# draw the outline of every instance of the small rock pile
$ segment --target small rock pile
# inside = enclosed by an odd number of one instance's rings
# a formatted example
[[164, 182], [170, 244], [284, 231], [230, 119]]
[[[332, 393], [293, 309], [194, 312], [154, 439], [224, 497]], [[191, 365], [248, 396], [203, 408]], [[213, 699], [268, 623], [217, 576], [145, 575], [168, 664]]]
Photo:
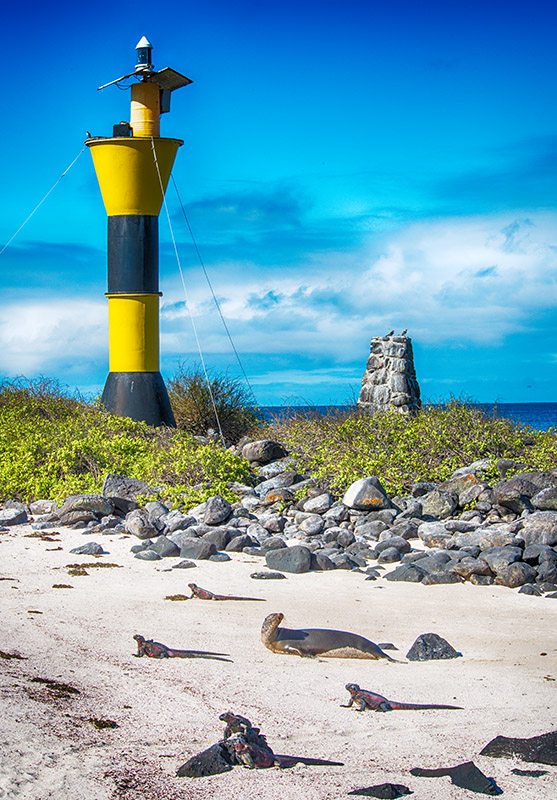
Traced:
[[[377, 477], [367, 476], [353, 483], [340, 501], [306, 474], [301, 476], [281, 445], [268, 439], [246, 443], [240, 453], [251, 462], [255, 485], [229, 484], [242, 499], [234, 504], [217, 495], [184, 513], [155, 500], [141, 508], [136, 498], [154, 491], [141, 481], [108, 474], [101, 495], [80, 495], [68, 498], [59, 509], [52, 501], [40, 500], [27, 506], [9, 501], [0, 512], [0, 526], [26, 524], [32, 515], [35, 529], [46, 529], [61, 525], [84, 529], [85, 534], [120, 531], [140, 540], [131, 549], [136, 558], [157, 561], [164, 558], [176, 558], [175, 569], [195, 566], [192, 560], [230, 561], [229, 552], [243, 552], [263, 558], [268, 570], [291, 573], [337, 569], [365, 571], [370, 581], [384, 576], [387, 580], [418, 582], [426, 585], [468, 582], [479, 585], [496, 584], [518, 589], [527, 594], [557, 597], [557, 469], [542, 472], [525, 471], [506, 479], [506, 473], [521, 466], [503, 459], [497, 464], [501, 479], [491, 487], [482, 477], [490, 462], [480, 461], [458, 470], [445, 483], [416, 483], [408, 496], [389, 498]], [[420, 548], [412, 548], [412, 540], [420, 540]]]

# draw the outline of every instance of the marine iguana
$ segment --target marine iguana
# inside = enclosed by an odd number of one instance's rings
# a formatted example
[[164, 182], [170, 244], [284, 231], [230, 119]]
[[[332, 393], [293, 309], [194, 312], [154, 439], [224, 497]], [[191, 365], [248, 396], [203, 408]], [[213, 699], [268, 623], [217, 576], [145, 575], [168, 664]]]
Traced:
[[188, 585], [192, 592], [191, 599], [198, 598], [196, 599], [222, 601], [226, 600], [243, 601], [265, 601], [265, 598], [256, 598], [250, 597], [232, 596], [216, 594], [197, 586], [195, 583], [189, 583]]
[[165, 658], [202, 658], [222, 661], [226, 661], [232, 663], [231, 659], [219, 657], [229, 654], [216, 653], [204, 651], [184, 650], [172, 649], [161, 643], [151, 639], [147, 640], [141, 635], [135, 634], [133, 638], [137, 641], [138, 652], [133, 654], [136, 657], [147, 657], [160, 659]]
[[395, 710], [445, 709], [461, 710], [463, 708], [451, 705], [429, 704], [418, 704], [402, 703], [390, 700], [378, 694], [360, 688], [359, 684], [349, 683], [344, 686], [350, 694], [350, 699], [348, 704], [341, 704], [341, 707], [350, 708], [353, 704], [360, 705], [356, 710], [361, 712], [367, 709], [379, 712], [385, 712]]

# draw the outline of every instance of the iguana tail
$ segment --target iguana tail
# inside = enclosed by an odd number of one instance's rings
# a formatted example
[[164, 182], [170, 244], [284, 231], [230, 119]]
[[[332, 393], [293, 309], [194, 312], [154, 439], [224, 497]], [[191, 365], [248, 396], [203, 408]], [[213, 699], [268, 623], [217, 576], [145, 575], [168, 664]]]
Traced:
[[219, 657], [229, 655], [229, 654], [214, 653], [205, 651], [183, 650], [169, 649], [168, 650], [168, 656], [171, 658], [199, 658], [225, 661], [233, 663], [231, 659]]

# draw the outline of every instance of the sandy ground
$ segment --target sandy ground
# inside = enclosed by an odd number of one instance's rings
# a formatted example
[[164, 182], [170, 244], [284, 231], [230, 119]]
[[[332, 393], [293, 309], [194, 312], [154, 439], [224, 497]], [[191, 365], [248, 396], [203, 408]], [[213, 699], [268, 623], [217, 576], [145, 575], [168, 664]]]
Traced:
[[[496, 735], [528, 737], [555, 730], [557, 601], [521, 595], [504, 587], [437, 586], [365, 581], [362, 574], [339, 571], [288, 576], [284, 581], [255, 581], [249, 574], [263, 567], [260, 559], [237, 553], [229, 563], [198, 562], [197, 569], [168, 571], [175, 559], [152, 563], [134, 559], [128, 548], [138, 540], [118, 535], [94, 535], [63, 529], [48, 542], [31, 536], [32, 528], [23, 525], [0, 535], [0, 651], [20, 654], [24, 659], [0, 659], [0, 798], [56, 799], [201, 800], [212, 798], [333, 800], [354, 789], [388, 781], [408, 785], [416, 797], [430, 800], [473, 797], [472, 792], [453, 786], [448, 778], [418, 778], [408, 774], [411, 767], [447, 767], [471, 760], [512, 798], [554, 799], [557, 795], [557, 768], [478, 756], [483, 746]], [[394, 642], [402, 659], [419, 634], [436, 631], [464, 655], [459, 659], [405, 664], [341, 659], [315, 660], [273, 654], [260, 644], [260, 622], [273, 610], [285, 613], [284, 626], [338, 628], [357, 632], [377, 642]], [[218, 714], [228, 709], [240, 713], [262, 728], [275, 752], [343, 761], [342, 767], [296, 765], [292, 769], [251, 771], [238, 767], [226, 774], [199, 779], [175, 778], [176, 769], [189, 757], [222, 738]], [[348, 699], [344, 684], [352, 681], [397, 701], [463, 705], [463, 711], [400, 711], [383, 714], [340, 708]], [[135, 632], [175, 647], [228, 652], [234, 662], [133, 659]], [[187, 593], [190, 580], [215, 592], [266, 598], [266, 603], [164, 600], [168, 594]], [[95, 562], [117, 563], [121, 568], [91, 569], [88, 576], [69, 577], [64, 565]], [[93, 539], [102, 543], [108, 554], [99, 558], [71, 555], [68, 550]], [[63, 698], [33, 677], [67, 683], [81, 692]], [[549, 774], [536, 778], [513, 775], [512, 767], [546, 769]], [[118, 728], [97, 730], [90, 719], [115, 720]], [[53, 588], [54, 584], [68, 584], [74, 588]]]

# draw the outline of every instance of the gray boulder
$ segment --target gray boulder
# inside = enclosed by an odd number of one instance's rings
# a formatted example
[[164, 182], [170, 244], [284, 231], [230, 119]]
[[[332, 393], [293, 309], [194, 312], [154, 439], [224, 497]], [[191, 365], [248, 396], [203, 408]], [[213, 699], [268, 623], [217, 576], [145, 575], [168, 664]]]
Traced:
[[306, 547], [302, 545], [293, 545], [295, 546], [268, 551], [265, 556], [266, 564], [270, 569], [284, 572], [297, 573], [304, 573], [310, 570], [311, 563], [311, 551]]
[[446, 529], [442, 522], [437, 521], [435, 522], [424, 522], [419, 525], [417, 533], [419, 538], [422, 540], [427, 547], [445, 547], [451, 539], [451, 534]]
[[419, 636], [415, 641], [405, 657], [410, 661], [419, 661], [443, 659], [450, 659], [462, 656], [462, 654], [458, 652], [444, 639], [436, 633], [427, 633]]
[[427, 574], [424, 578], [422, 582], [423, 585], [429, 585], [450, 584], [461, 583], [463, 579], [452, 570], [444, 570], [439, 572], [432, 572]]
[[100, 555], [104, 553], [103, 547], [99, 544], [95, 542], [89, 542], [89, 543], [79, 546], [70, 550], [70, 553], [74, 554], [87, 555]]
[[454, 572], [466, 580], [470, 579], [472, 575], [493, 575], [486, 561], [478, 558], [468, 557], [463, 557], [453, 568]]
[[536, 568], [537, 574], [537, 583], [548, 583], [557, 584], [557, 563], [553, 560], [542, 560]]
[[317, 514], [308, 514], [299, 524], [300, 529], [308, 536], [316, 536], [323, 530], [324, 524], [323, 518]]
[[425, 576], [426, 572], [419, 567], [419, 563], [412, 563], [408, 564], [403, 564], [395, 569], [395, 570], [385, 575], [385, 578], [390, 581], [399, 581], [419, 583], [422, 581]]
[[193, 538], [184, 541], [180, 550], [180, 557], [183, 559], [188, 559], [201, 560], [206, 559], [211, 555], [217, 552], [217, 550], [214, 544], [203, 539]]
[[241, 534], [232, 538], [225, 548], [225, 552], [242, 552], [244, 548], [256, 546], [258, 544], [256, 540], [252, 539], [248, 534]]
[[178, 530], [168, 535], [167, 538], [175, 544], [181, 549], [183, 543], [192, 539], [198, 538], [193, 531], [189, 528], [185, 530]]
[[410, 552], [411, 546], [407, 540], [400, 536], [386, 536], [383, 540], [383, 538], [375, 545], [375, 551], [379, 553], [388, 548], [395, 548], [402, 554]]
[[550, 546], [557, 545], [557, 511], [539, 511], [531, 514], [523, 519], [523, 525], [520, 531], [520, 535], [524, 540], [527, 546], [534, 543], [546, 544]]
[[180, 555], [181, 548], [177, 546], [174, 542], [162, 534], [151, 544], [151, 548], [162, 557], [176, 557]]
[[290, 487], [295, 483], [296, 473], [293, 469], [288, 471], [283, 472], [276, 476], [259, 483], [255, 488], [255, 493], [261, 497], [263, 497], [271, 491], [280, 488]]
[[218, 551], [224, 550], [227, 546], [233, 537], [237, 535], [236, 529], [229, 529], [225, 527], [219, 527], [205, 534], [201, 537], [203, 541], [212, 542]]
[[127, 514], [124, 523], [126, 531], [140, 539], [144, 539], [157, 537], [159, 533], [150, 520], [147, 512], [143, 509], [135, 509]]
[[350, 530], [346, 529], [340, 529], [336, 536], [336, 542], [340, 547], [347, 548], [355, 542], [355, 536]]
[[386, 547], [377, 554], [377, 559], [378, 563], [393, 563], [397, 562], [401, 560], [401, 554], [400, 550], [395, 547]]
[[284, 448], [279, 444], [269, 439], [265, 439], [247, 443], [242, 449], [242, 456], [246, 459], [251, 462], [255, 461], [264, 464], [274, 460], [284, 458], [287, 454]]
[[172, 510], [164, 518], [166, 536], [178, 530], [184, 530], [190, 526], [195, 524], [196, 520], [193, 516], [185, 515], [180, 510]]
[[260, 516], [258, 521], [260, 526], [261, 526], [268, 531], [274, 533], [279, 533], [283, 531], [286, 523], [286, 519], [283, 515], [276, 513], [272, 513], [268, 514], [264, 514]]
[[311, 554], [311, 558], [310, 569], [313, 571], [322, 571], [333, 570], [336, 568], [334, 563], [331, 560], [328, 555], [320, 551], [317, 551]]
[[281, 537], [275, 536], [270, 536], [262, 543], [261, 548], [263, 551], [281, 549], [287, 547], [286, 543]]
[[511, 564], [521, 559], [523, 551], [519, 547], [506, 546], [501, 547], [495, 547], [482, 551], [479, 558], [487, 563], [490, 569], [493, 573], [498, 574]]
[[143, 560], [150, 561], [161, 560], [161, 556], [152, 549], [146, 549], [135, 553], [134, 557], [138, 559]]
[[85, 510], [77, 510], [75, 511], [70, 511], [59, 518], [59, 524], [74, 528], [80, 528], [85, 527], [90, 523], [94, 523], [98, 521], [97, 515], [94, 512]]
[[374, 520], [370, 521], [366, 521], [356, 526], [355, 531], [357, 535], [368, 539], [377, 540], [383, 531], [387, 530], [388, 526], [386, 523], [380, 520]]
[[329, 492], [319, 494], [315, 497], [310, 497], [305, 501], [303, 506], [304, 510], [310, 513], [323, 514], [330, 509], [333, 504], [333, 498]]
[[25, 510], [11, 509], [9, 508], [0, 510], [0, 526], [9, 527], [28, 523], [28, 517]]
[[220, 496], [215, 496], [210, 498], [206, 502], [203, 520], [206, 525], [219, 525], [230, 517], [232, 513], [232, 508], [230, 503], [224, 498]]

